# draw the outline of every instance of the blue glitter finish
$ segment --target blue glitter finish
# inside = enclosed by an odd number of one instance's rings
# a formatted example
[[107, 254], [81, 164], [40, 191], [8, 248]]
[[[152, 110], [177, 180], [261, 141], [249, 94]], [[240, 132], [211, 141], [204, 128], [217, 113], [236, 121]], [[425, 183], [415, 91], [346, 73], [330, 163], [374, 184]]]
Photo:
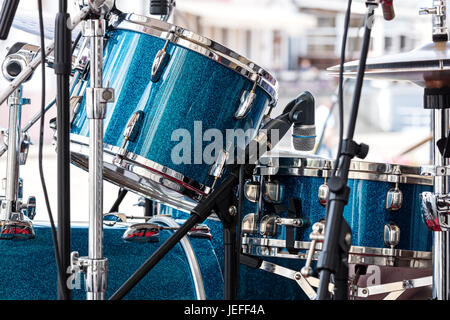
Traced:
[[[308, 299], [295, 281], [261, 270], [257, 270], [241, 265], [240, 270], [240, 277], [238, 299], [245, 300], [306, 300]], [[212, 243], [222, 268], [224, 264], [223, 231], [222, 222], [210, 219], [203, 223], [208, 225], [213, 236]], [[292, 270], [300, 271], [306, 261], [294, 259], [268, 258], [265, 257], [264, 260], [283, 266]], [[186, 213], [162, 204], [160, 206], [160, 214], [166, 214], [171, 215], [176, 219], [186, 219], [189, 215]]]
[[[122, 134], [130, 117], [137, 111], [143, 111], [145, 116], [140, 135], [136, 141], [128, 144], [127, 150], [178, 172], [204, 185], [210, 185], [211, 179], [208, 175], [210, 164], [204, 164], [202, 160], [203, 149], [212, 142], [205, 142], [198, 148], [194, 148], [194, 142], [201, 144], [203, 132], [209, 129], [218, 129], [225, 138], [226, 129], [258, 129], [270, 99], [269, 95], [258, 86], [256, 90], [257, 98], [250, 112], [244, 119], [235, 120], [233, 116], [240, 104], [243, 92], [251, 90], [253, 83], [242, 75], [204, 56], [174, 44], [169, 44], [167, 50], [171, 58], [159, 82], [155, 83], [150, 82], [152, 64], [156, 53], [164, 46], [164, 40], [148, 35], [124, 30], [115, 30], [110, 33], [105, 49], [104, 82], [115, 88], [116, 102], [108, 105], [105, 123], [105, 143], [121, 147], [123, 142]], [[176, 136], [177, 141], [171, 141], [173, 132], [181, 127], [192, 137], [187, 145], [191, 146], [190, 156], [191, 164], [174, 164], [171, 156], [173, 148], [180, 143], [181, 138]], [[73, 122], [71, 133], [87, 136], [89, 128], [83, 99], [81, 107]], [[202, 131], [199, 138], [194, 139], [194, 125], [195, 121], [202, 121]]]
[[[395, 247], [399, 249], [421, 251], [431, 251], [432, 245], [432, 236], [422, 220], [419, 193], [432, 190], [431, 186], [407, 184], [400, 184], [399, 188], [403, 193], [403, 205], [399, 211], [391, 212], [385, 209], [385, 199], [387, 191], [395, 186], [395, 184], [375, 181], [350, 179], [349, 186], [351, 191], [349, 201], [344, 210], [344, 217], [351, 227], [353, 239], [352, 244], [358, 246], [380, 248], [385, 248], [383, 237], [384, 224], [393, 223], [400, 227], [400, 243]], [[310, 241], [309, 236], [312, 231], [312, 225], [326, 217], [326, 210], [318, 201], [318, 189], [324, 182], [324, 178], [276, 175], [271, 177], [271, 181], [279, 181], [285, 188], [285, 195], [281, 205], [288, 207], [289, 198], [301, 199], [302, 205], [302, 218], [307, 218], [310, 222], [309, 226], [297, 232], [296, 239], [300, 241]], [[275, 213], [273, 204], [264, 201], [263, 210], [263, 215]], [[248, 212], [256, 212], [256, 204], [246, 201], [245, 207]], [[285, 227], [279, 226], [278, 239], [285, 239]], [[280, 212], [279, 216], [287, 216], [287, 212]]]
[[[51, 300], [56, 299], [56, 270], [51, 232], [50, 227], [43, 225], [35, 225], [36, 239], [24, 242], [0, 241], [0, 255], [2, 259], [0, 266], [0, 300]], [[125, 299], [142, 300], [161, 300], [196, 299], [194, 286], [187, 260], [181, 246], [179, 244], [128, 294]], [[146, 260], [157, 248], [164, 241], [171, 235], [170, 231], [161, 232], [161, 243], [131, 243], [120, 239], [126, 229], [118, 227], [110, 228], [105, 226], [104, 241], [104, 255], [108, 258], [109, 264], [107, 297], [111, 296]], [[218, 261], [210, 241], [206, 239], [190, 239], [198, 260], [204, 282], [207, 299], [222, 299], [223, 281]], [[84, 227], [72, 227], [71, 232], [72, 249], [79, 251], [81, 256], [87, 255], [88, 241], [88, 229]], [[85, 299], [84, 281], [81, 281], [81, 289], [73, 290], [73, 299]]]

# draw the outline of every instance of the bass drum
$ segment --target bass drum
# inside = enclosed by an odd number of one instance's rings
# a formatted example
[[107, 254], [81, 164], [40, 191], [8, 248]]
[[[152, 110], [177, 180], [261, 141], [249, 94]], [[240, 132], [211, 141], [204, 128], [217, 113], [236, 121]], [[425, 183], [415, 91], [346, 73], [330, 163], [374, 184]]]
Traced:
[[[238, 300], [308, 300], [307, 296], [295, 281], [258, 269], [254, 269], [241, 265], [240, 270]], [[224, 264], [223, 229], [221, 221], [217, 219], [209, 219], [204, 222], [210, 229], [212, 237], [212, 245], [217, 255], [221, 267], [223, 268]], [[304, 265], [304, 261], [299, 260], [265, 257], [264, 260], [299, 272]], [[187, 213], [162, 204], [157, 204], [158, 213], [164, 215], [169, 215], [181, 222], [185, 221], [189, 216]], [[220, 291], [221, 296], [223, 299], [223, 291]]]
[[[220, 265], [212, 245], [208, 239], [192, 238], [187, 238], [179, 244], [165, 257], [154, 268], [125, 298], [132, 300], [183, 300], [222, 299], [223, 281]], [[36, 238], [27, 242], [0, 241], [0, 254], [2, 258], [0, 265], [0, 300], [52, 300], [57, 298], [57, 272], [51, 233], [51, 229], [48, 224], [34, 224]], [[160, 242], [154, 243], [135, 243], [122, 240], [122, 236], [126, 230], [126, 226], [104, 227], [104, 254], [108, 259], [108, 284], [106, 297], [110, 297], [173, 232], [166, 230], [160, 232]], [[88, 241], [88, 230], [87, 224], [72, 227], [71, 232], [72, 250], [78, 250], [81, 256], [87, 255]], [[83, 279], [74, 278], [72, 282], [73, 288], [73, 299], [84, 300], [86, 296]], [[177, 226], [176, 222], [169, 217], [154, 217], [151, 222], [170, 227]]]

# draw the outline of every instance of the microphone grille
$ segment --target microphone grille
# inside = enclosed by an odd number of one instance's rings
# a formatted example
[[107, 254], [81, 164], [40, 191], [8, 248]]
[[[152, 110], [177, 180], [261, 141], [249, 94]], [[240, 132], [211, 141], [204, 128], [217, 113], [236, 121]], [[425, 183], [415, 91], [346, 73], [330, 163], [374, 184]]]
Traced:
[[293, 136], [292, 140], [295, 150], [300, 151], [309, 151], [313, 150], [315, 146], [316, 134], [316, 130], [315, 126], [294, 126], [293, 129]]

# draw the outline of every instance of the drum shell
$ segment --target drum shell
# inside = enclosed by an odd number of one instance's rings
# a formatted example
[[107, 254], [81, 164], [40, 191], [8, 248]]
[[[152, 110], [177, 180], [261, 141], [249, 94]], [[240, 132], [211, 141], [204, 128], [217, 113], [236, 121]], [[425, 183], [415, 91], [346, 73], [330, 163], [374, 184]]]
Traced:
[[[16, 242], [6, 241], [0, 242], [0, 254], [3, 258], [0, 267], [0, 300], [53, 300], [57, 298], [57, 276], [51, 232], [51, 228], [45, 224], [35, 224], [36, 239], [23, 242]], [[125, 299], [136, 300], [197, 300], [193, 281], [186, 255], [179, 244], [170, 253], [159, 262], [151, 272], [128, 293]], [[126, 228], [120, 227], [104, 227], [104, 255], [108, 260], [108, 283], [106, 296], [110, 297], [151, 255], [172, 233], [172, 231], [161, 231], [159, 243], [133, 243], [122, 240], [122, 236]], [[210, 241], [206, 239], [189, 239], [194, 250], [202, 275], [207, 299], [222, 299], [223, 283], [220, 267]], [[80, 256], [87, 256], [88, 246], [88, 230], [87, 226], [71, 227], [71, 242], [72, 250], [79, 251]], [[81, 288], [72, 291], [74, 300], [86, 300], [86, 295], [83, 278], [81, 280]]]
[[[136, 140], [129, 142], [126, 148], [129, 152], [141, 156], [162, 166], [173, 170], [203, 185], [210, 185], [212, 181], [208, 174], [211, 163], [204, 163], [202, 157], [204, 148], [212, 142], [201, 142], [201, 148], [194, 148], [194, 139], [202, 141], [202, 133], [209, 129], [218, 129], [223, 135], [223, 145], [226, 141], [225, 136], [227, 129], [241, 129], [245, 131], [249, 129], [258, 129], [271, 98], [260, 86], [256, 88], [257, 96], [253, 106], [245, 118], [237, 120], [233, 117], [240, 104], [244, 92], [252, 90], [253, 82], [236, 72], [200, 54], [175, 44], [170, 43], [167, 48], [170, 60], [159, 81], [155, 83], [150, 81], [152, 64], [157, 52], [163, 48], [165, 41], [159, 38], [138, 32], [115, 29], [109, 33], [109, 38], [105, 47], [104, 62], [104, 83], [115, 89], [115, 102], [108, 104], [105, 122], [105, 144], [121, 147], [124, 141], [123, 133], [130, 118], [136, 111], [144, 111], [144, 118], [140, 132]], [[179, 144], [180, 140], [172, 141], [172, 135], [176, 129], [184, 129], [190, 137], [190, 163], [174, 163], [172, 156], [173, 148]], [[86, 114], [84, 98], [74, 119], [70, 133], [87, 137], [89, 134], [89, 123]], [[201, 121], [201, 128], [193, 126], [196, 121]], [[245, 143], [254, 137], [250, 136]]]
[[[403, 194], [403, 201], [402, 208], [397, 211], [389, 211], [385, 209], [386, 194], [390, 189], [395, 187], [395, 183], [357, 179], [349, 179], [350, 193], [349, 200], [344, 210], [344, 216], [352, 231], [352, 245], [357, 246], [379, 248], [386, 248], [383, 237], [384, 225], [392, 223], [400, 227], [400, 242], [395, 248], [404, 250], [423, 251], [431, 251], [432, 245], [432, 235], [423, 222], [421, 214], [421, 203], [419, 193], [432, 190], [432, 186], [415, 184], [399, 184], [399, 188]], [[312, 230], [312, 224], [326, 218], [326, 208], [319, 203], [318, 196], [319, 187], [324, 183], [324, 178], [318, 177], [276, 175], [271, 177], [271, 181], [278, 181], [284, 188], [284, 201], [279, 204], [287, 207], [289, 198], [301, 199], [302, 205], [302, 212], [301, 217], [310, 221], [309, 226], [305, 228], [297, 228], [296, 235], [296, 241], [310, 241], [310, 234]], [[262, 216], [269, 214], [274, 214], [274, 206], [265, 202]], [[247, 212], [255, 213], [257, 209], [257, 204], [246, 201]], [[279, 226], [277, 238], [285, 240], [285, 227]], [[279, 217], [286, 217], [288, 212], [280, 212]]]

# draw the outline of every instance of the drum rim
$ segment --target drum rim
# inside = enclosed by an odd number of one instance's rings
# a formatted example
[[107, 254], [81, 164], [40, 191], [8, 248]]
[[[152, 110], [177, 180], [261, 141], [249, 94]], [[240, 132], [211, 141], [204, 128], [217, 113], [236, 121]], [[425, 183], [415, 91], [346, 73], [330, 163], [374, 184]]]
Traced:
[[[396, 164], [381, 163], [355, 160], [351, 160], [349, 179], [360, 180], [370, 180], [383, 182], [407, 184], [432, 185], [434, 180], [432, 176], [424, 175], [424, 171], [422, 166], [411, 166]], [[330, 177], [332, 168], [334, 168], [334, 160], [301, 157], [293, 155], [292, 157], [286, 156], [264, 156], [258, 161], [260, 162], [253, 173], [258, 176], [277, 176], [275, 175], [292, 176], [322, 177], [324, 178]]]
[[[356, 246], [352, 246], [350, 250], [349, 259], [349, 263], [352, 263], [393, 267], [398, 266], [399, 262], [406, 262], [410, 268], [426, 269], [432, 267], [432, 252], [384, 248], [380, 248]], [[297, 259], [306, 260], [307, 254], [311, 246], [311, 242], [303, 241], [295, 241], [294, 248], [300, 250], [306, 250], [305, 253], [293, 254], [286, 252], [281, 253], [277, 250], [275, 253], [271, 249], [286, 249], [286, 241], [279, 239], [272, 239], [244, 236], [242, 242], [244, 251], [248, 254], [254, 254], [260, 256]], [[269, 248], [268, 254], [255, 254], [253, 249], [258, 248]], [[314, 260], [317, 260], [317, 254], [322, 250], [322, 243], [317, 243]], [[403, 267], [403, 264], [398, 267]]]
[[238, 73], [253, 82], [257, 81], [258, 86], [262, 88], [271, 98], [271, 105], [275, 107], [278, 100], [278, 82], [273, 75], [245, 57], [210, 39], [178, 26], [156, 19], [133, 13], [123, 13], [111, 15], [110, 22], [114, 29], [133, 31], [157, 37], [166, 41], [170, 36], [169, 31], [176, 30], [177, 36], [175, 40], [169, 40], [173, 43], [202, 55]]
[[[150, 197], [154, 200], [183, 211], [190, 212], [201, 199], [211, 191], [210, 187], [206, 186], [171, 169], [138, 155], [128, 152], [123, 157], [123, 165], [119, 166], [115, 161], [115, 157], [120, 153], [120, 148], [104, 143], [104, 152], [105, 180], [146, 197]], [[73, 164], [86, 170], [88, 164], [87, 160], [89, 156], [89, 138], [87, 137], [75, 134], [70, 134], [71, 148], [71, 160]], [[170, 182], [179, 187], [185, 185], [181, 191], [170, 187], [170, 185], [162, 184], [161, 181]], [[111, 176], [120, 175], [120, 182]], [[170, 196], [169, 191], [172, 195], [176, 191], [176, 197]], [[165, 179], [163, 175], [167, 176]]]

